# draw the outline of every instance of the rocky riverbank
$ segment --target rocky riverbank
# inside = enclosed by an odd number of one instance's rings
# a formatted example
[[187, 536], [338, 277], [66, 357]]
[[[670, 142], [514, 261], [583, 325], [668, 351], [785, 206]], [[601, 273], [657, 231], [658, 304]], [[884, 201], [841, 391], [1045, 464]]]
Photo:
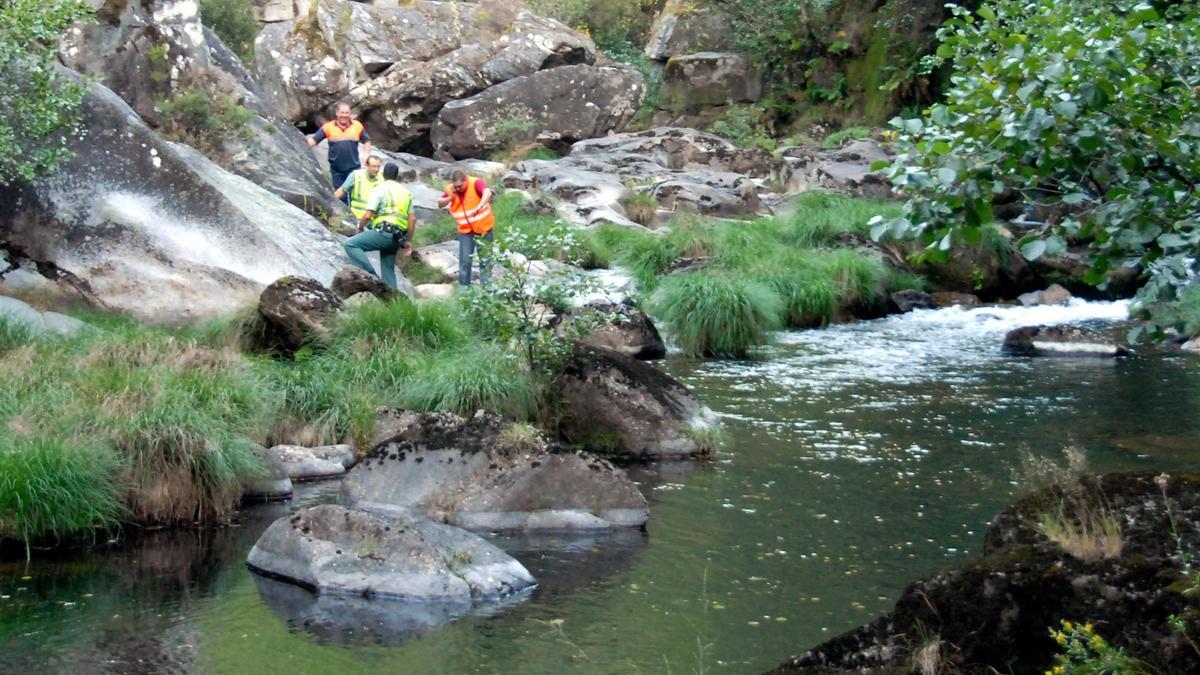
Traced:
[[[1120, 649], [1149, 672], [1182, 673], [1200, 670], [1200, 620], [1197, 557], [1200, 553], [1200, 476], [1115, 474], [1082, 479], [1080, 483], [1036, 492], [997, 516], [987, 530], [982, 558], [908, 586], [890, 613], [816, 647], [773, 670], [777, 673], [1038, 672], [1049, 671], [1073, 632], [1063, 621], [1101, 637], [1102, 642]], [[1064, 516], [1072, 538], [1047, 525]], [[1097, 659], [1104, 653], [1094, 641], [1087, 649]], [[1117, 532], [1096, 525], [1110, 521]]]

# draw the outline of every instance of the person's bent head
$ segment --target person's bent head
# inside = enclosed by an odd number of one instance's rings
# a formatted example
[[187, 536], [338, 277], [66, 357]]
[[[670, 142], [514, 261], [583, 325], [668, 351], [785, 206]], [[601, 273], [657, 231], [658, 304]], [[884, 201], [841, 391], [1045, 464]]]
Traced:
[[399, 173], [399, 167], [394, 163], [389, 163], [384, 166], [383, 173], [385, 180], [397, 180]]
[[378, 174], [381, 168], [382, 162], [381, 157], [374, 155], [372, 155], [366, 159], [366, 168], [369, 176], [373, 178]]
[[465, 192], [467, 181], [467, 176], [465, 172], [459, 169], [455, 169], [451, 175], [452, 186], [455, 192], [461, 194]]

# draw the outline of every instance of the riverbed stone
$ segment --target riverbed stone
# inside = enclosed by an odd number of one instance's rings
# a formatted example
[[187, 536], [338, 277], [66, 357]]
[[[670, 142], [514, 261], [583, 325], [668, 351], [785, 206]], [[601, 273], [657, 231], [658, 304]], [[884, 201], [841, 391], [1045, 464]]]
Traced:
[[716, 428], [719, 423], [717, 415], [700, 403], [684, 385], [652, 366], [613, 351], [580, 345], [555, 377], [554, 390], [564, 413], [560, 431], [566, 440], [588, 448], [628, 458], [649, 459], [680, 458], [699, 455], [711, 450], [696, 440]]
[[351, 469], [357, 462], [357, 457], [353, 446], [348, 444], [336, 444], [309, 448], [309, 452], [318, 459], [337, 463], [347, 470]]
[[981, 304], [978, 296], [972, 294], [950, 291], [936, 291], [930, 295], [936, 308], [956, 307], [971, 308], [977, 307]]
[[264, 460], [283, 469], [293, 481], [312, 481], [339, 477], [345, 474], [347, 462], [352, 464], [352, 450], [350, 460], [345, 460], [344, 449], [349, 446], [331, 446], [320, 448], [320, 452], [305, 447], [290, 445], [279, 445], [271, 447], [263, 456]]
[[[293, 491], [293, 483], [285, 467], [270, 461], [264, 461], [264, 470], [256, 476], [243, 481], [243, 501], [279, 501], [291, 498]], [[266, 449], [262, 449], [262, 456], [266, 457]]]
[[1004, 338], [1003, 353], [1014, 356], [1062, 357], [1077, 357], [1108, 358], [1127, 355], [1129, 350], [1124, 346], [1091, 336], [1079, 329], [1068, 327], [1026, 326], [1009, 331]]
[[1019, 295], [1017, 299], [1023, 306], [1054, 305], [1067, 305], [1073, 297], [1069, 290], [1058, 284], [1053, 284], [1046, 289], [1039, 291], [1034, 291]]
[[[1064, 619], [1093, 627], [1094, 633], [1150, 666], [1151, 672], [1175, 673], [1200, 672], [1200, 655], [1168, 624], [1170, 616], [1195, 616], [1200, 610], [1200, 598], [1184, 591], [1193, 581], [1180, 565], [1200, 553], [1200, 475], [1164, 475], [1111, 474], [1033, 493], [996, 517], [988, 527], [982, 558], [909, 585], [889, 613], [863, 626], [840, 635], [779, 666], [775, 673], [911, 672], [915, 649], [930, 646], [921, 636], [934, 636], [945, 648], [939, 656], [940, 672], [1046, 672], [1062, 647], [1049, 635]], [[1045, 515], [1070, 506], [1081, 495], [1112, 516], [1121, 529], [1121, 544], [1114, 556], [1078, 556], [1047, 537], [1041, 524]]]
[[893, 308], [900, 313], [905, 313], [910, 312], [916, 309], [930, 309], [936, 306], [934, 300], [929, 294], [919, 290], [913, 289], [905, 289], [890, 294], [889, 301]]
[[375, 446], [343, 481], [339, 502], [350, 507], [382, 513], [420, 513], [434, 520], [472, 529], [506, 530], [595, 529], [644, 526], [648, 516], [645, 499], [621, 469], [596, 456], [565, 450], [528, 425], [515, 425], [482, 410], [468, 420], [449, 413], [391, 413], [391, 438]]
[[305, 509], [273, 522], [252, 549], [246, 561], [251, 570], [323, 593], [434, 602], [456, 602], [470, 606], [473, 602], [508, 596], [534, 586], [534, 579], [520, 563], [478, 536], [461, 529], [437, 523], [416, 515], [383, 515], [348, 509], [337, 505], [322, 505]]
[[357, 267], [351, 267], [347, 266], [338, 271], [333, 278], [330, 289], [341, 298], [346, 299], [359, 293], [365, 292], [383, 300], [388, 300], [396, 295], [396, 290], [388, 286], [378, 277]]
[[595, 326], [578, 339], [579, 344], [613, 351], [641, 360], [659, 359], [666, 356], [666, 345], [650, 317], [640, 309], [628, 305], [608, 303], [594, 303], [569, 311], [558, 325], [558, 330], [568, 330], [571, 323], [586, 314], [589, 320], [595, 321]]
[[422, 284], [415, 286], [417, 299], [424, 300], [447, 300], [454, 296], [457, 285], [449, 283], [444, 283], [440, 284]]

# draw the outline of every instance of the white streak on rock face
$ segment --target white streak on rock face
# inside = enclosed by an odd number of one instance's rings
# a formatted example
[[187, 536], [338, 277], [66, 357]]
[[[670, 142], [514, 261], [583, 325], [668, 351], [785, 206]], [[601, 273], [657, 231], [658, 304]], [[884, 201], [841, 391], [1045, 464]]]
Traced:
[[156, 23], [164, 23], [174, 20], [186, 21], [191, 20], [198, 20], [199, 16], [199, 5], [197, 0], [177, 0], [173, 2], [165, 2], [152, 13], [153, 18]]

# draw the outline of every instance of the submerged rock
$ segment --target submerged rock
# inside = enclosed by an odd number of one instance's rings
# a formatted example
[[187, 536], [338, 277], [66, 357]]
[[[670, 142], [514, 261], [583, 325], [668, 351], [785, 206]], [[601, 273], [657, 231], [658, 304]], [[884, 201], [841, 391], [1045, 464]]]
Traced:
[[530, 426], [509, 424], [497, 416], [480, 412], [468, 421], [449, 413], [403, 413], [396, 411], [379, 411], [393, 436], [376, 446], [343, 481], [339, 502], [353, 508], [383, 513], [420, 513], [438, 521], [474, 529], [587, 529], [643, 526], [648, 516], [645, 499], [621, 469], [598, 457], [566, 450], [548, 441]]
[[264, 468], [260, 474], [243, 482], [243, 501], [276, 501], [290, 499], [293, 493], [293, 484], [286, 467], [269, 460], [267, 449], [259, 447], [258, 454], [263, 459]]
[[1069, 494], [1092, 495], [1097, 511], [1106, 511], [1121, 530], [1119, 548], [1106, 556], [1076, 555], [1046, 536], [1040, 523], [1046, 513], [1057, 511], [1074, 498], [1056, 488], [1033, 494], [993, 519], [986, 536], [983, 557], [960, 568], [942, 572], [907, 587], [890, 613], [831, 640], [779, 666], [777, 673], [907, 673], [919, 651], [932, 648], [945, 672], [1046, 672], [1061, 648], [1048, 633], [1064, 620], [1093, 627], [1096, 634], [1152, 667], [1151, 672], [1177, 673], [1200, 672], [1200, 656], [1170, 625], [1169, 616], [1196, 616], [1200, 611], [1200, 598], [1186, 592], [1193, 581], [1181, 566], [1200, 552], [1200, 476], [1107, 475], [1097, 479], [1087, 478]]
[[438, 602], [451, 602], [469, 606], [475, 601], [501, 598], [534, 586], [534, 580], [522, 565], [499, 549], [474, 534], [416, 516], [384, 515], [351, 510], [337, 505], [317, 505], [273, 522], [251, 550], [246, 562], [253, 571], [290, 582], [320, 593]]
[[589, 449], [632, 458], [677, 458], [698, 455], [711, 450], [697, 439], [718, 428], [717, 415], [701, 404], [685, 386], [652, 366], [609, 350], [580, 346], [572, 355], [555, 378], [554, 387], [564, 414], [560, 431], [569, 442], [581, 444]]
[[1078, 329], [1038, 326], [1026, 326], [1009, 331], [1004, 338], [1003, 350], [1005, 354], [1016, 356], [1108, 357], [1124, 356], [1129, 353], [1127, 348], [1122, 345], [1094, 340]]

